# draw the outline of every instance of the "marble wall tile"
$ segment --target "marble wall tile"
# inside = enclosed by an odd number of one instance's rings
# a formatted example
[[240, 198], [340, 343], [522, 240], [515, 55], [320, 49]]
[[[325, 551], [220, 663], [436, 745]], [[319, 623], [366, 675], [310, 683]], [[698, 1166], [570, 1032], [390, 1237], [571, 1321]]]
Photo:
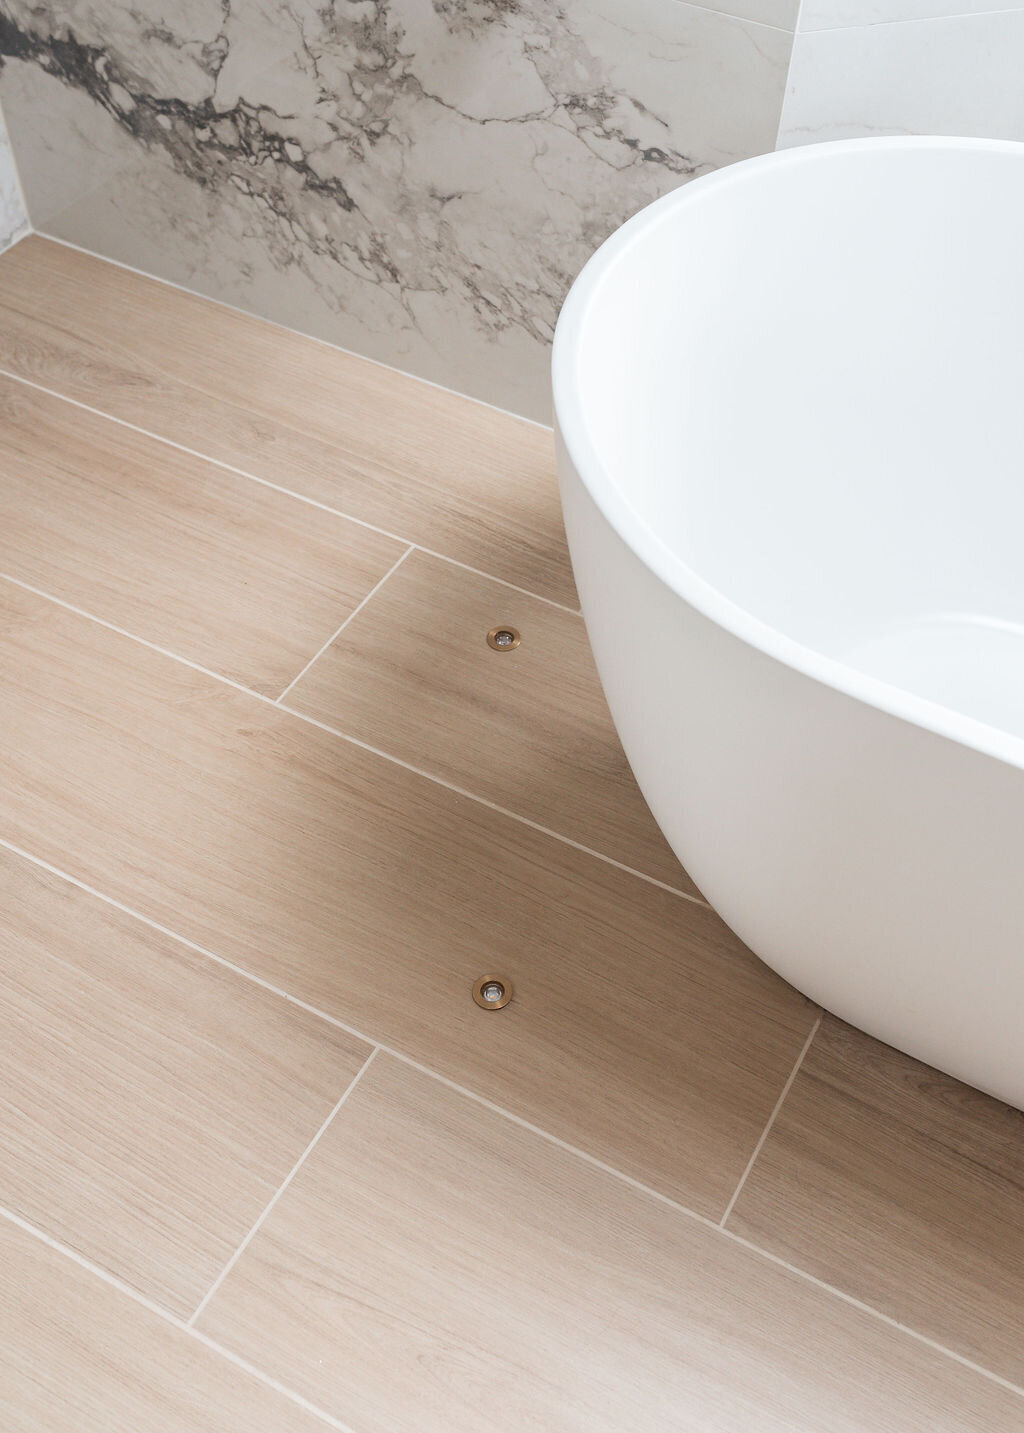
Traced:
[[326, 0], [0, 0], [0, 89], [36, 229], [530, 417], [548, 419], [548, 347], [560, 303], [571, 279], [595, 247], [633, 211], [695, 175], [774, 146], [792, 37], [784, 31], [674, 0]]
[[804, 0], [799, 15], [799, 30], [805, 30], [866, 25], [1024, 9], [1021, 0]]
[[9, 247], [29, 230], [28, 220], [15, 166], [14, 158], [3, 121], [0, 114], [0, 252]]
[[945, 134], [1024, 140], [1024, 10], [814, 31], [796, 35], [778, 143], [780, 148], [816, 141], [890, 134]]
[[722, 0], [721, 4], [712, 0], [693, 0], [703, 7], [739, 18], [790, 29], [795, 28], [800, 7], [800, 0]]

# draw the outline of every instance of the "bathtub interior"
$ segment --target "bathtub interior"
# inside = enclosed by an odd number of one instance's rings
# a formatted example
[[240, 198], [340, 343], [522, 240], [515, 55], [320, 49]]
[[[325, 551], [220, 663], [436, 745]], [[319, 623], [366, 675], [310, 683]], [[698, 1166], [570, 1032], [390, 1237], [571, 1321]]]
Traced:
[[810, 147], [731, 169], [670, 195], [620, 232], [580, 287], [571, 360], [578, 425], [590, 447], [580, 469], [625, 514], [624, 525], [665, 558], [661, 568], [815, 653], [1019, 738], [1024, 731], [1024, 146], [982, 142], [897, 141]]

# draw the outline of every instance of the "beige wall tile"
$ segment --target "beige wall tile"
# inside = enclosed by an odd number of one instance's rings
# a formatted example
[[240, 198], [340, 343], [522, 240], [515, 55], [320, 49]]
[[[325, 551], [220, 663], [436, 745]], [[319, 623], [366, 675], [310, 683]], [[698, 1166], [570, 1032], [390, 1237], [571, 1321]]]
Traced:
[[1024, 1349], [1019, 1332], [1024, 1296], [1024, 1116], [827, 1016], [730, 1218], [729, 1227], [833, 1284], [1015, 1382], [1024, 1382]]
[[0, 261], [0, 367], [174, 441], [559, 602], [576, 606], [558, 496], [550, 431], [41, 238], [32, 236]]
[[0, 1203], [179, 1315], [191, 1314], [370, 1053], [362, 1043], [25, 861], [0, 850], [3, 969], [0, 997]]
[[220, 1342], [262, 1365], [363, 1433], [620, 1433], [624, 1430], [784, 1433], [1007, 1433], [1024, 1428], [1024, 1400], [701, 1225], [388, 1058], [379, 1057], [198, 1321]]
[[0, 573], [25, 582], [261, 692], [277, 697], [406, 549], [393, 540], [191, 456], [75, 406], [0, 376]]
[[[0, 834], [170, 927], [594, 1154], [711, 1214], [722, 1214], [812, 1023], [813, 1008], [754, 958], [709, 910], [586, 855], [144, 647], [10, 586], [0, 588], [0, 719], [7, 754], [0, 766]], [[472, 981], [496, 967], [515, 983], [516, 999], [501, 1015], [478, 1010], [470, 998]]]
[[0, 1218], [0, 1400], [4, 1433], [241, 1433], [322, 1433], [327, 1425], [218, 1354], [8, 1222]]
[[[288, 695], [286, 704], [677, 888], [695, 891], [657, 827], [633, 779], [604, 701], [582, 619], [421, 553], [413, 553]], [[514, 651], [496, 653], [486, 645], [486, 632], [502, 623], [519, 629], [523, 641]]]

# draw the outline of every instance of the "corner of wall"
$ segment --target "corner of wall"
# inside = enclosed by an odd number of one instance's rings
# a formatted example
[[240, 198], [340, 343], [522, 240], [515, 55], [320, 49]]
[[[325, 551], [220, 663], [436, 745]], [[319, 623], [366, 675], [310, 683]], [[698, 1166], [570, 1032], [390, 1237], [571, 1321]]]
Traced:
[[773, 148], [777, 151], [785, 128], [786, 112], [789, 99], [790, 85], [799, 39], [799, 35], [804, 4], [804, 0], [798, 0], [797, 10], [793, 23], [793, 29], [792, 42], [784, 85], [782, 105], [780, 109], [779, 119]]
[[2, 108], [0, 108], [0, 252], [4, 251], [32, 231], [24, 189]]

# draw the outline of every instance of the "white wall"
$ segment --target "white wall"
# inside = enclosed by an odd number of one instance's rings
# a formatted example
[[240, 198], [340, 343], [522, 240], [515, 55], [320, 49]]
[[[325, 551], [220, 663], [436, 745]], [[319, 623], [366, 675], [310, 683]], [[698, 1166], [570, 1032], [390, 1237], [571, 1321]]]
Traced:
[[12, 153], [2, 115], [0, 113], [0, 252], [28, 232], [29, 224]]
[[884, 134], [951, 134], [1024, 140], [1024, 5], [997, 0], [804, 0], [799, 17], [777, 147], [782, 148], [809, 142]]

